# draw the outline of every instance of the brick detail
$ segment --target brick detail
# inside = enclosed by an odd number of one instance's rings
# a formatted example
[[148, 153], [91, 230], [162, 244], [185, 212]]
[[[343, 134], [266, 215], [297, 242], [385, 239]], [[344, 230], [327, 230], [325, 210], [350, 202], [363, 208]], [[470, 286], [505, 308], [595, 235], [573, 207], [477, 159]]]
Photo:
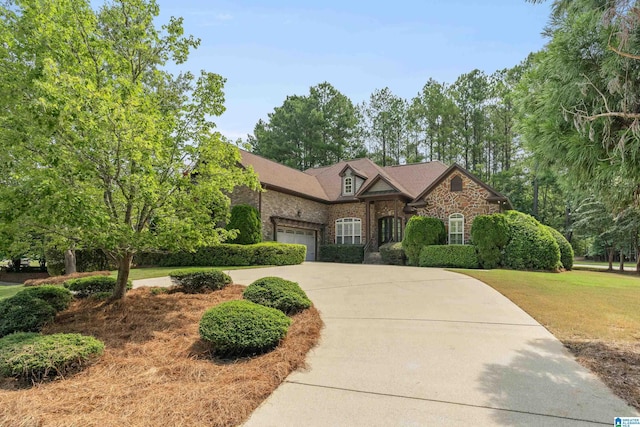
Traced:
[[[279, 192], [272, 190], [268, 190], [262, 193], [262, 207], [261, 216], [263, 227], [263, 240], [267, 241], [271, 241], [275, 240], [273, 225], [270, 218], [274, 216], [322, 224], [326, 224], [327, 218], [328, 205], [321, 203]], [[321, 235], [316, 236], [321, 242]]]
[[360, 218], [362, 221], [362, 240], [364, 245], [365, 240], [366, 206], [364, 202], [357, 202], [353, 203], [346, 203], [336, 204], [328, 206], [328, 218], [327, 216], [325, 239], [324, 243], [329, 244], [335, 244], [335, 221], [340, 218]]

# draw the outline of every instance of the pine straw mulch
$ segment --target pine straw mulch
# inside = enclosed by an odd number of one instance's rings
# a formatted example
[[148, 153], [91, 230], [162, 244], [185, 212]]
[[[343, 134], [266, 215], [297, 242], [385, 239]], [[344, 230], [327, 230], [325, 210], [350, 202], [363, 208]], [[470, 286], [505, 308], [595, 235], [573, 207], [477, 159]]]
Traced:
[[632, 342], [577, 341], [564, 341], [565, 346], [576, 356], [578, 362], [592, 371], [619, 397], [635, 408], [640, 410], [640, 343]]
[[49, 277], [40, 279], [31, 279], [24, 281], [24, 285], [28, 287], [30, 286], [53, 285], [57, 285], [62, 284], [68, 280], [73, 279], [92, 276], [109, 276], [111, 272], [107, 271], [95, 271], [91, 272], [73, 273], [68, 275], [54, 276]]
[[293, 371], [303, 367], [306, 354], [318, 342], [322, 323], [318, 311], [313, 307], [294, 316], [287, 336], [277, 349], [260, 356], [235, 360], [213, 359], [208, 348], [198, 337], [198, 323], [205, 310], [222, 302], [241, 298], [243, 286], [231, 285], [222, 290], [207, 294], [162, 293], [154, 296], [148, 288], [135, 289], [128, 293], [124, 304], [108, 304], [104, 302], [87, 300], [74, 302], [70, 309], [59, 314], [54, 324], [47, 328], [44, 333], [74, 332], [92, 335], [105, 342], [105, 354], [93, 365], [73, 376], [28, 388], [20, 388], [17, 383], [7, 380], [0, 384], [0, 425], [16, 427], [47, 426], [172, 426], [225, 426], [238, 425]]

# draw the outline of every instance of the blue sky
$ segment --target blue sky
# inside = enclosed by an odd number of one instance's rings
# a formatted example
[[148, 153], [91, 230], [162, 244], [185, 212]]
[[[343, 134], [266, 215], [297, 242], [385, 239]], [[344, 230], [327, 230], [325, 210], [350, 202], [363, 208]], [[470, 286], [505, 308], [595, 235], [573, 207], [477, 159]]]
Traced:
[[375, 90], [387, 86], [397, 95], [407, 98], [414, 97], [430, 77], [451, 84], [459, 75], [477, 68], [488, 73], [517, 64], [531, 52], [541, 49], [545, 43], [541, 33], [547, 21], [551, 2], [533, 5], [522, 0], [372, 1], [328, 0], [310, 3], [297, 1], [273, 0], [267, 2], [249, 1], [158, 0], [161, 12], [159, 21], [165, 23], [171, 15], [184, 17], [185, 32], [201, 39], [201, 45], [179, 69], [189, 69], [196, 73], [203, 69], [220, 74], [228, 80], [225, 86], [227, 112], [214, 119], [220, 132], [233, 139], [252, 133], [255, 123], [281, 104], [288, 95], [308, 93], [308, 88], [326, 80], [356, 103], [362, 102]]

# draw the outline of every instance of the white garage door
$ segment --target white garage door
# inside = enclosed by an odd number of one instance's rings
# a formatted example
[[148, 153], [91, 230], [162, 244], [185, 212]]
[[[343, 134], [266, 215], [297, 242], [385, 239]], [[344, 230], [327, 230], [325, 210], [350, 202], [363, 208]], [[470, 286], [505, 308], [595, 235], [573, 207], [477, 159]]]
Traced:
[[315, 246], [316, 240], [315, 235], [315, 231], [293, 228], [277, 227], [277, 241], [281, 243], [290, 243], [303, 244], [307, 247], [306, 256], [307, 261], [315, 261]]

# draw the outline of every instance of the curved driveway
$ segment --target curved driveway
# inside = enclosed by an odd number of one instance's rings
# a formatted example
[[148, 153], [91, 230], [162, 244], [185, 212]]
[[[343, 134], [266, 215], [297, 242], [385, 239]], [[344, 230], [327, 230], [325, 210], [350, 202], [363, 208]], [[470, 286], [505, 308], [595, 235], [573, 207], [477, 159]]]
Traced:
[[615, 396], [593, 375], [579, 365], [558, 340], [532, 318], [500, 294], [478, 280], [444, 270], [393, 266], [307, 263], [297, 266], [229, 271], [236, 283], [247, 284], [260, 277], [274, 275], [299, 282], [321, 312], [325, 325], [320, 343], [308, 356], [309, 370], [293, 373], [252, 415], [245, 426], [483, 426], [502, 425], [555, 426], [611, 425], [615, 416], [637, 416], [636, 412]]

